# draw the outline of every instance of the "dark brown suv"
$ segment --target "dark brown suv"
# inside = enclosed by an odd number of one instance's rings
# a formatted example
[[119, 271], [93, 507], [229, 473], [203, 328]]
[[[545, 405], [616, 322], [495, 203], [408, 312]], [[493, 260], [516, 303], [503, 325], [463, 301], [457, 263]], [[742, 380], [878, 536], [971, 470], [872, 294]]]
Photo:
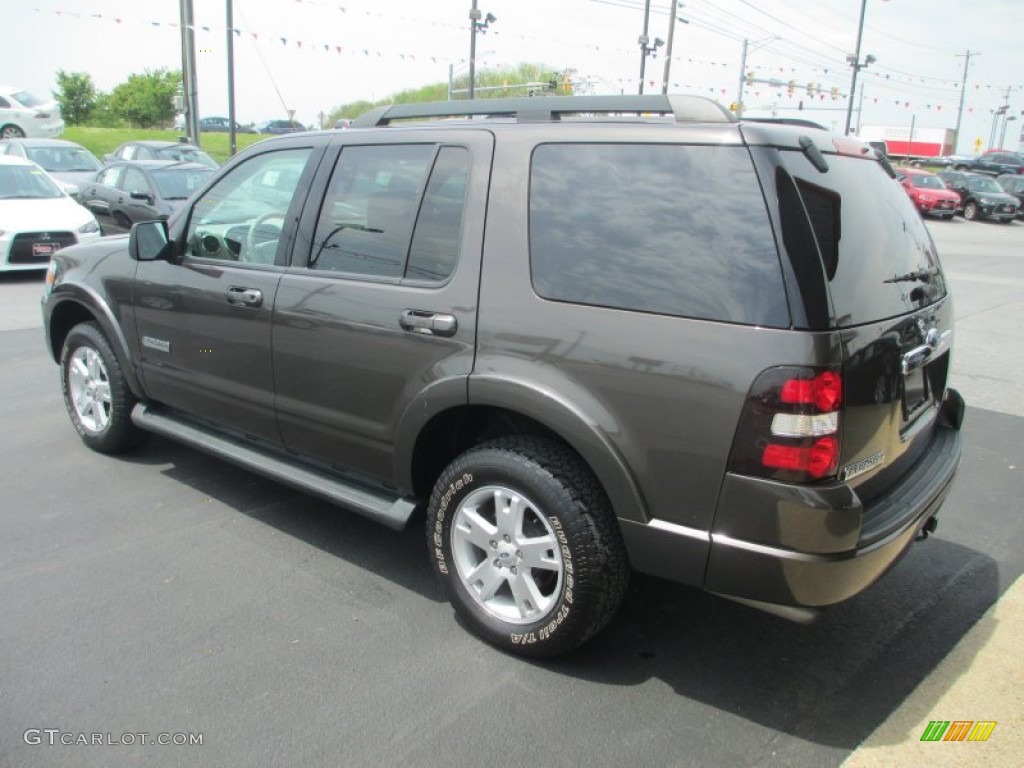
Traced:
[[865, 590], [933, 523], [959, 465], [963, 401], [948, 387], [953, 308], [933, 242], [905, 193], [866, 145], [802, 125], [743, 123], [704, 99], [650, 96], [541, 98], [397, 106], [368, 113], [348, 131], [295, 134], [255, 144], [223, 167], [170, 221], [138, 224], [129, 236], [62, 250], [51, 264], [45, 310], [47, 341], [60, 366], [68, 413], [86, 445], [110, 453], [128, 449], [149, 431], [179, 440], [398, 528], [424, 508], [429, 556], [457, 611], [476, 632], [497, 646], [527, 655], [552, 655], [577, 646], [608, 622], [623, 599], [630, 569], [693, 585], [772, 611], [802, 617]]

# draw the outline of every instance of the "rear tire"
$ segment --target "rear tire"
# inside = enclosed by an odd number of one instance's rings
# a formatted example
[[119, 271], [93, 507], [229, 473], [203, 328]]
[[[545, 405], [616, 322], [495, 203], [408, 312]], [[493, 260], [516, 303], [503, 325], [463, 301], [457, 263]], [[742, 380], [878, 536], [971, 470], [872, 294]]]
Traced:
[[0, 139], [10, 139], [25, 138], [25, 133], [21, 128], [12, 124], [8, 124], [0, 128]]
[[121, 366], [107, 339], [94, 322], [77, 324], [66, 337], [60, 360], [64, 402], [73, 425], [85, 444], [95, 451], [111, 454], [123, 452], [138, 445], [146, 435], [131, 422], [131, 412], [137, 401], [127, 385]]
[[630, 569], [618, 525], [602, 487], [585, 463], [565, 445], [543, 437], [514, 436], [491, 441], [464, 452], [445, 469], [435, 485], [428, 508], [427, 535], [433, 566], [457, 614], [476, 634], [502, 650], [529, 657], [551, 657], [578, 647], [607, 624], [623, 601]]

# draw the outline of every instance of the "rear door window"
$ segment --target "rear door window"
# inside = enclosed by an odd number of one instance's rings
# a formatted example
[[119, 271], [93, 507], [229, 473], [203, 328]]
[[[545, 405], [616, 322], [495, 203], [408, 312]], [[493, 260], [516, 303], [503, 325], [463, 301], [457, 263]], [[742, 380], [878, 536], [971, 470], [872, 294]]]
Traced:
[[610, 144], [545, 144], [534, 149], [530, 194], [530, 241], [532, 280], [537, 294], [551, 300], [744, 324], [788, 327], [789, 315], [777, 251], [764, 200], [748, 151], [744, 147]]
[[[816, 259], [813, 242], [796, 235], [794, 222], [809, 221], [817, 242], [837, 328], [854, 326], [906, 314], [936, 301], [947, 293], [934, 244], [918, 212], [901, 186], [887, 174], [877, 161], [841, 155], [826, 155], [829, 171], [821, 174], [800, 151], [781, 152], [786, 172], [778, 177], [784, 239], [798, 273]], [[802, 205], [806, 211], [806, 219], [799, 211], [786, 209]], [[788, 194], [784, 187], [794, 187], [799, 195]]]

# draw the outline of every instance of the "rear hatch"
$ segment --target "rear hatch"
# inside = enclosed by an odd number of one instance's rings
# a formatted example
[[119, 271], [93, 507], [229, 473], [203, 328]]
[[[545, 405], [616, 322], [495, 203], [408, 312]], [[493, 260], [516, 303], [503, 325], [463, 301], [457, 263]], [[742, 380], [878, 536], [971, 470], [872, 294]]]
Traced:
[[[870, 519], [871, 503], [902, 479], [934, 442], [949, 371], [953, 328], [952, 304], [935, 246], [918, 212], [884, 164], [858, 151], [857, 144], [813, 131], [789, 146], [760, 157], [771, 164], [779, 205], [780, 226], [790, 266], [795, 324], [810, 330], [828, 331], [841, 347], [843, 403], [838, 479], [855, 488], [866, 510], [861, 544], [885, 535], [903, 522], [889, 504], [884, 519]], [[760, 164], [763, 181], [768, 166]]]

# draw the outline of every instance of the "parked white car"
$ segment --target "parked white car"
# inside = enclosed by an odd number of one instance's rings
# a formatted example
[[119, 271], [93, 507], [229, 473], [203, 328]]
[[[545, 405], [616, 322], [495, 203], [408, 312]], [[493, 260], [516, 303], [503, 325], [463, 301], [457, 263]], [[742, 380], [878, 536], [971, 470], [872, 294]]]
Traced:
[[41, 99], [24, 90], [0, 84], [0, 139], [21, 138], [54, 138], [60, 136], [63, 132], [65, 124], [62, 118], [59, 104], [55, 101]]
[[93, 215], [62, 191], [42, 168], [27, 159], [9, 156], [0, 156], [0, 271], [45, 269], [56, 252], [66, 246], [100, 238], [100, 227]]

